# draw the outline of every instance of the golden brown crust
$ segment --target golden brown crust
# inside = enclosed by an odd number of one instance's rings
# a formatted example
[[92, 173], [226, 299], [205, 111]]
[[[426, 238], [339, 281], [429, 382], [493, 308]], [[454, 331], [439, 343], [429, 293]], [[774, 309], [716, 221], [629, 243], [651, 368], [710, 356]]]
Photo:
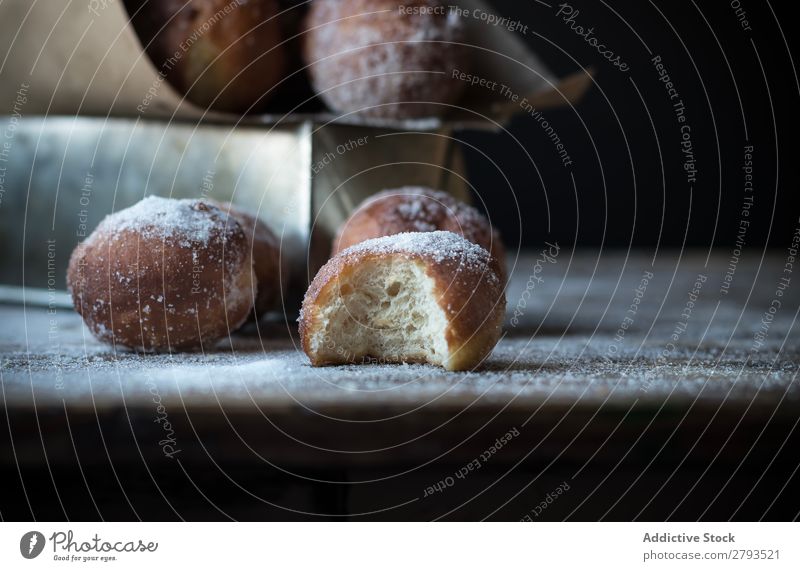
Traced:
[[[464, 70], [468, 64], [465, 48], [458, 44], [464, 40], [461, 20], [449, 14], [448, 3], [438, 0], [314, 0], [306, 19], [303, 52], [315, 90], [332, 110], [343, 113], [356, 112], [367, 117], [398, 118], [440, 116], [449, 111], [445, 104], [455, 104], [464, 88], [463, 82], [452, 79], [453, 68]], [[419, 15], [419, 10], [429, 11]]]
[[281, 255], [279, 240], [266, 224], [260, 219], [231, 203], [215, 203], [221, 210], [236, 219], [243, 229], [248, 240], [253, 262], [253, 266], [257, 281], [257, 292], [255, 296], [255, 316], [259, 317], [269, 311], [279, 309], [282, 302], [282, 292], [285, 292], [288, 279], [288, 269], [285, 261]]
[[149, 44], [148, 51], [156, 66], [191, 101], [201, 106], [229, 112], [245, 112], [252, 106], [261, 109], [271, 96], [273, 89], [283, 77], [287, 67], [287, 59], [282, 40], [283, 35], [278, 17], [279, 7], [275, 0], [251, 0], [237, 4], [225, 0], [164, 0], [145, 4], [138, 19], [146, 19], [145, 26], [160, 31]]
[[104, 341], [141, 351], [187, 350], [208, 347], [240, 326], [246, 319], [252, 308], [253, 274], [247, 239], [240, 225], [214, 206], [201, 201], [182, 201], [152, 198], [106, 218], [92, 234], [72, 252], [66, 280], [76, 309], [94, 335]]
[[434, 280], [439, 305], [446, 315], [448, 324], [445, 336], [452, 356], [447, 368], [451, 370], [467, 370], [476, 366], [487, 356], [498, 340], [505, 312], [505, 297], [502, 284], [494, 270], [490, 254], [482, 248], [450, 232], [433, 232], [429, 233], [410, 233], [370, 240], [337, 254], [319, 271], [307, 291], [298, 321], [302, 347], [314, 366], [347, 362], [323, 359], [311, 348], [311, 337], [320, 326], [319, 310], [333, 302], [339, 294], [339, 283], [359, 265], [375, 260], [388, 261], [393, 257], [419, 261], [425, 266], [427, 275]]
[[339, 229], [332, 248], [332, 255], [368, 239], [408, 232], [449, 231], [460, 235], [490, 252], [497, 263], [495, 269], [502, 280], [506, 280], [505, 249], [500, 235], [491, 225], [488, 219], [475, 208], [456, 199], [448, 193], [424, 187], [404, 187], [380, 192], [365, 200]]

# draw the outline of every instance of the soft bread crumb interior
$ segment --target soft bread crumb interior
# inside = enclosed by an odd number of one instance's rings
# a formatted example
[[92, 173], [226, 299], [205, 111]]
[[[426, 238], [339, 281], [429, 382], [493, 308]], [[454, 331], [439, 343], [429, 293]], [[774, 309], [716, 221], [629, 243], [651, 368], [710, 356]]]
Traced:
[[323, 360], [330, 362], [358, 362], [369, 360], [391, 363], [422, 362], [445, 366], [449, 357], [445, 333], [447, 325], [446, 317], [437, 300], [434, 280], [427, 275], [421, 262], [394, 257], [389, 260], [371, 260], [358, 265], [352, 272], [343, 273], [338, 282], [334, 283], [331, 301], [320, 310], [320, 326], [311, 339], [312, 350]]

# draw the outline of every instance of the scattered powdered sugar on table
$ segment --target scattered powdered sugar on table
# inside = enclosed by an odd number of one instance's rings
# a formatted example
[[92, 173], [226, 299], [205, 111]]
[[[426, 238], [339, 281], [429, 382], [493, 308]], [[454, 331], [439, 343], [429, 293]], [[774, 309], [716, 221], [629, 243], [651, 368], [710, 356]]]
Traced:
[[[329, 405], [374, 407], [400, 405], [464, 406], [476, 400], [504, 407], [508, 402], [534, 412], [540, 404], [566, 402], [595, 407], [610, 397], [608, 407], [637, 400], [656, 409], [664, 403], [690, 405], [699, 398], [720, 406], [749, 404], [755, 399], [797, 401], [800, 397], [800, 349], [797, 345], [794, 310], [776, 314], [769, 335], [757, 352], [752, 351], [755, 330], [773, 292], [763, 289], [750, 292], [747, 282], [729, 295], [751, 299], [746, 308], [730, 303], [717, 307], [712, 298], [696, 308], [686, 333], [678, 343], [670, 339], [686, 299], [686, 289], [680, 285], [669, 295], [665, 290], [674, 273], [672, 258], [654, 269], [664, 280], [652, 283], [648, 306], [642, 306], [636, 324], [627, 331], [623, 344], [615, 340], [620, 320], [641, 277], [642, 258], [605, 256], [594, 279], [594, 257], [578, 255], [565, 284], [553, 275], [536, 294], [542, 297], [542, 309], [530, 312], [517, 328], [510, 328], [479, 371], [453, 374], [433, 366], [376, 364], [313, 368], [283, 325], [261, 326], [262, 340], [254, 327], [203, 353], [149, 355], [118, 351], [92, 338], [76, 313], [59, 311], [57, 345], [49, 335], [52, 317], [46, 307], [0, 304], [0, 373], [6, 406], [32, 406], [32, 394], [37, 406], [89, 406], [98, 401], [114, 406], [152, 406], [153, 392], [180, 408], [181, 400], [210, 408], [231, 402], [296, 409], [298, 401], [312, 409]], [[692, 278], [699, 271], [709, 272], [709, 280], [723, 277], [728, 259], [714, 257], [708, 267], [700, 255], [677, 277]], [[522, 271], [512, 278], [512, 297], [522, 290], [534, 257], [522, 259]], [[628, 268], [610, 310], [606, 307], [622, 263]], [[767, 256], [763, 271], [780, 274], [785, 260]], [[787, 307], [797, 307], [798, 292], [790, 289], [783, 299]], [[742, 269], [755, 268], [762, 260], [745, 261]], [[551, 304], [554, 312], [544, 319]]]
[[[81, 327], [78, 315], [61, 316], [61, 345], [55, 352], [47, 341], [48, 316], [45, 309], [11, 310], [0, 306], [0, 318], [10, 325], [26, 319], [32, 344], [9, 352], [10, 337], [0, 335], [0, 366], [7, 402], [29, 401], [33, 389], [39, 407], [53, 398], [75, 404], [119, 402], [123, 395], [127, 405], [150, 402], [155, 397], [181, 407], [181, 402], [212, 405], [255, 402], [262, 406], [372, 405], [468, 404], [473, 402], [530, 406], [544, 402], [598, 403], [613, 393], [616, 402], [638, 399], [660, 403], [667, 394], [691, 400], [697, 397], [740, 399], [782, 394], [789, 387], [788, 398], [799, 399], [800, 388], [790, 382], [798, 370], [798, 351], [785, 351], [776, 363], [780, 343], [766, 346], [758, 362], [749, 361], [746, 346], [730, 345], [724, 353], [713, 347], [682, 348], [660, 367], [652, 366], [661, 346], [623, 348], [612, 361], [604, 357], [611, 335], [565, 337], [541, 335], [536, 338], [504, 338], [479, 370], [472, 372], [448, 372], [430, 365], [354, 365], [314, 368], [285, 334], [260, 340], [251, 334], [234, 337], [232, 346], [222, 345], [205, 353], [145, 355], [114, 350], [92, 339]], [[55, 379], [60, 379], [63, 389], [53, 390]]]

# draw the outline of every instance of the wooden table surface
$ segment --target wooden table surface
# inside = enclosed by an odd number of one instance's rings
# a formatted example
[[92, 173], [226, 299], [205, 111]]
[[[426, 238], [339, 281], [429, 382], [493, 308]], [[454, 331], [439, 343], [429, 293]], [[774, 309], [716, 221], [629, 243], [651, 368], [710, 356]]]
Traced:
[[[297, 347], [295, 327], [280, 322], [249, 329], [208, 353], [146, 356], [117, 352], [91, 338], [74, 311], [13, 304], [0, 305], [0, 383], [9, 439], [0, 459], [5, 467], [66, 467], [135, 465], [158, 471], [177, 464], [185, 474], [191, 466], [260, 466], [287, 477], [343, 484], [327, 474], [333, 469], [348, 473], [347, 480], [380, 481], [411, 472], [429, 474], [399, 494], [410, 505], [422, 500], [433, 472], [445, 475], [477, 458], [512, 429], [511, 443], [492, 454], [492, 470], [534, 465], [539, 487], [549, 465], [569, 466], [569, 477], [592, 473], [584, 482], [615, 482], [599, 477], [621, 462], [639, 461], [632, 470], [691, 458], [690, 464], [752, 473], [745, 461], [793, 467], [785, 443], [792, 442], [800, 411], [798, 325], [800, 283], [781, 287], [786, 261], [783, 251], [741, 258], [731, 275], [728, 254], [699, 252], [572, 253], [563, 247], [554, 259], [531, 253], [511, 262], [515, 266], [508, 290], [508, 314], [503, 338], [480, 371], [456, 374], [421, 365], [372, 365], [312, 368]], [[573, 508], [572, 517], [594, 517], [594, 512]], [[492, 515], [517, 519], [525, 509]], [[350, 499], [344, 513], [361, 513]], [[389, 510], [402, 503], [387, 500], [381, 504]], [[570, 512], [552, 511], [552, 517], [565, 517]], [[726, 517], [712, 509], [704, 516]], [[383, 513], [368, 502], [370, 514]]]

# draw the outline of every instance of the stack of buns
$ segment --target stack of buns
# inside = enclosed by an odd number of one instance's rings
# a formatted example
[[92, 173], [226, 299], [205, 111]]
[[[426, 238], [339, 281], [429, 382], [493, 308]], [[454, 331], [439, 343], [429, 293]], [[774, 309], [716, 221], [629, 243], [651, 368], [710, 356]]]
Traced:
[[[133, 22], [157, 70], [194, 103], [210, 109], [241, 113], [266, 110], [305, 74], [309, 88], [336, 114], [395, 119], [441, 116], [457, 103], [464, 84], [451, 78], [453, 69], [468, 69], [463, 24], [442, 0], [160, 0], [126, 0]], [[364, 202], [339, 229], [329, 262], [317, 273], [303, 301], [299, 323], [302, 346], [314, 365], [353, 363], [372, 358], [386, 362], [427, 362], [457, 371], [479, 365], [498, 340], [505, 304], [506, 257], [499, 235], [480, 212], [443, 192], [427, 188], [406, 187], [381, 192]], [[71, 255], [67, 282], [76, 308], [91, 331], [101, 340], [143, 352], [208, 349], [249, 321], [283, 305], [287, 275], [277, 238], [262, 221], [230, 204], [204, 200], [176, 200], [152, 197], [108, 217]], [[293, 93], [292, 110], [299, 106]]]
[[367, 239], [407, 232], [426, 232], [441, 230], [453, 232], [482, 247], [490, 253], [496, 266], [495, 270], [502, 279], [506, 276], [505, 250], [499, 234], [492, 226], [490, 221], [474, 207], [456, 199], [449, 193], [425, 187], [413, 187], [409, 186], [378, 192], [362, 202], [344, 224], [340, 227], [334, 240], [332, 255]]
[[191, 102], [204, 108], [235, 113], [256, 113], [278, 108], [291, 111], [316, 94], [332, 113], [394, 119], [441, 116], [457, 103], [465, 83], [452, 78], [453, 69], [466, 70], [469, 64], [462, 22], [442, 0], [313, 0], [309, 3], [296, 0], [126, 0], [134, 26], [156, 70]]
[[487, 219], [474, 208], [443, 192], [423, 187], [405, 187], [377, 193], [363, 202], [340, 228], [334, 241], [331, 258], [315, 277], [305, 297], [299, 321], [302, 346], [314, 365], [372, 362], [427, 362], [452, 370], [472, 369], [482, 362], [499, 339], [505, 308], [504, 286], [506, 273], [504, 250], [500, 237]]
[[[425, 362], [453, 370], [473, 369], [483, 361], [498, 341], [505, 309], [505, 271], [501, 239], [481, 213], [445, 193], [425, 188], [408, 187], [381, 192], [364, 202], [340, 228], [330, 261], [318, 272], [305, 295], [299, 319], [302, 346], [313, 365], [371, 362]], [[154, 352], [210, 349], [249, 320], [282, 306], [286, 283], [278, 239], [262, 221], [232, 205], [208, 200], [179, 200], [151, 197], [109, 216], [72, 252], [67, 279], [74, 304], [92, 333], [105, 342], [143, 352]]]

